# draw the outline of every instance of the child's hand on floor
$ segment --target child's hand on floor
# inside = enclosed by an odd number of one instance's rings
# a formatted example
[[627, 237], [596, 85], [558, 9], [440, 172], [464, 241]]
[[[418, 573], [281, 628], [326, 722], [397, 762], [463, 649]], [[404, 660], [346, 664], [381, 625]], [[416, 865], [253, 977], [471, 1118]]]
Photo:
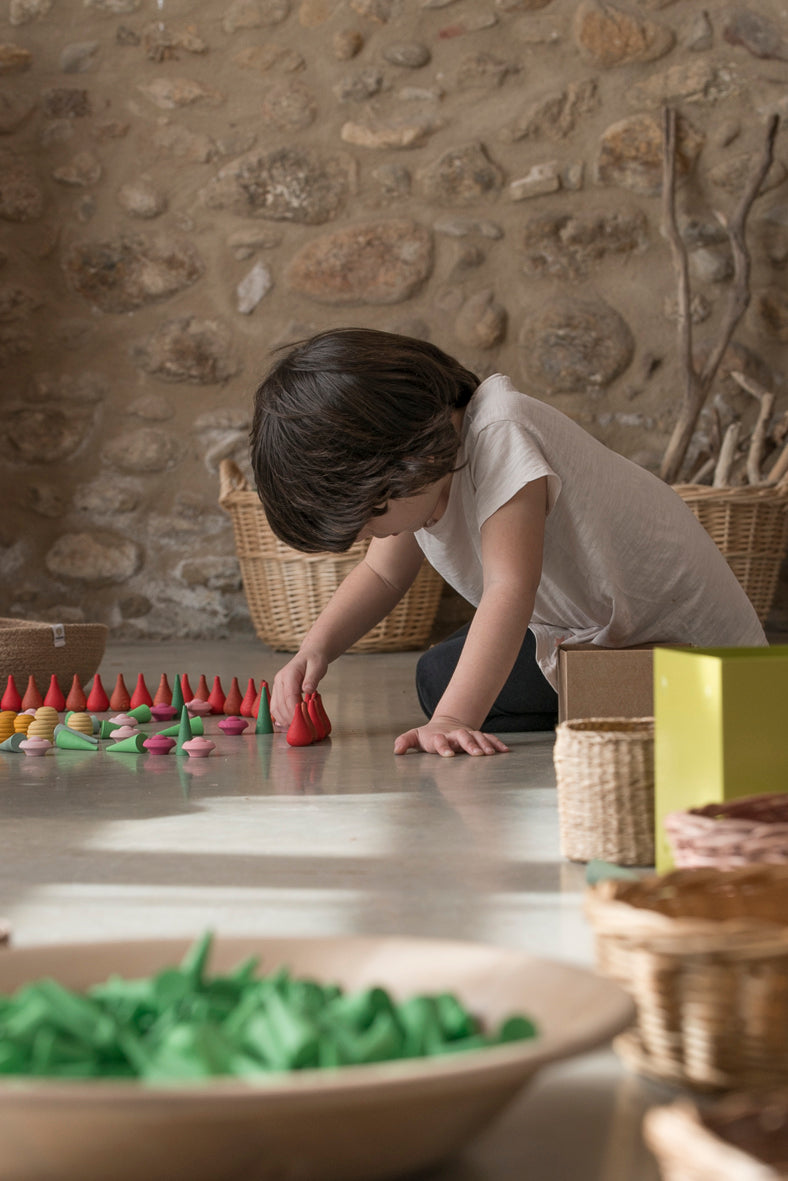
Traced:
[[287, 731], [292, 720], [296, 708], [300, 706], [303, 693], [315, 691], [327, 669], [327, 663], [323, 657], [316, 653], [300, 651], [275, 675], [271, 692], [270, 710], [276, 731]]
[[428, 753], [434, 753], [444, 757], [451, 757], [460, 752], [464, 752], [475, 756], [509, 752], [509, 748], [498, 738], [469, 727], [455, 718], [435, 716], [424, 726], [414, 728], [398, 736], [394, 744], [394, 755], [406, 754], [411, 749]]

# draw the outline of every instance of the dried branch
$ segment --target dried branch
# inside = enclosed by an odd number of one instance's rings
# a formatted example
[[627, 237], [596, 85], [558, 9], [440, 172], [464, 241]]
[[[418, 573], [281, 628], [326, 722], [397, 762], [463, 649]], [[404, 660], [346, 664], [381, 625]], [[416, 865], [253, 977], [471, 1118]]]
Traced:
[[720, 217], [730, 241], [734, 263], [733, 282], [716, 343], [700, 372], [696, 370], [692, 354], [692, 338], [690, 308], [691, 298], [689, 283], [687, 252], [678, 230], [675, 207], [676, 112], [667, 106], [664, 113], [663, 176], [663, 220], [677, 274], [678, 290], [678, 338], [679, 358], [684, 376], [684, 393], [675, 425], [667, 446], [660, 473], [665, 482], [675, 482], [687, 453], [698, 419], [733, 333], [749, 303], [750, 260], [745, 241], [746, 222], [751, 208], [773, 161], [774, 145], [780, 117], [774, 114], [768, 121], [765, 144], [761, 157], [729, 222]]
[[713, 487], [717, 488], [726, 486], [730, 484], [731, 471], [735, 459], [741, 428], [740, 422], [734, 421], [728, 427], [724, 436], [712, 483]]
[[765, 482], [768, 484], [779, 484], [788, 474], [788, 442], [786, 442], [781, 452], [769, 471]]
[[731, 376], [743, 390], [760, 401], [757, 420], [751, 434], [746, 465], [747, 477], [750, 484], [755, 485], [762, 483], [761, 466], [765, 454], [768, 435], [768, 428], [774, 408], [775, 396], [756, 381], [737, 371], [732, 371]]

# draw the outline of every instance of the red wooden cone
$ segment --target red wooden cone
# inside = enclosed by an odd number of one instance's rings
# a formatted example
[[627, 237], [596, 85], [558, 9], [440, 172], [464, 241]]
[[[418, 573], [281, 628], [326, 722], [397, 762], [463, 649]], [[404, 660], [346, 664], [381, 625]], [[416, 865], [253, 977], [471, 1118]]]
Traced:
[[204, 701], [208, 701], [210, 696], [210, 691], [204, 674], [200, 674], [198, 685], [194, 693], [194, 698]]
[[225, 697], [219, 676], [215, 676], [210, 694], [207, 699], [210, 705], [213, 714], [221, 714], [225, 712]]
[[124, 680], [123, 675], [119, 673], [113, 690], [110, 696], [109, 705], [110, 709], [117, 712], [122, 712], [131, 708], [131, 698]]
[[314, 698], [316, 709], [322, 720], [324, 732], [324, 737], [328, 737], [331, 733], [332, 727], [331, 723], [324, 706], [319, 691], [315, 691]]
[[316, 733], [316, 740], [320, 741], [327, 736], [323, 720], [320, 715], [316, 700], [316, 692], [312, 692], [307, 695], [306, 702], [308, 714]]
[[256, 719], [259, 714], [261, 699], [263, 688], [265, 688], [268, 693], [269, 703], [270, 701], [270, 690], [267, 681], [261, 680], [259, 688], [256, 693], [253, 705], [253, 715]]
[[74, 674], [72, 682], [65, 704], [65, 709], [77, 712], [81, 712], [86, 709], [87, 701], [86, 696], [80, 683], [78, 675]]
[[165, 704], [170, 705], [172, 702], [172, 691], [166, 674], [162, 673], [160, 678], [159, 685], [154, 696], [153, 704]]
[[97, 672], [93, 679], [92, 685], [88, 696], [86, 706], [89, 711], [94, 712], [102, 712], [109, 709], [109, 699], [103, 686], [100, 676]]
[[22, 699], [21, 707], [23, 711], [32, 708], [37, 708], [44, 704], [44, 702], [36, 683], [32, 673], [29, 677], [27, 687]]
[[286, 741], [291, 746], [307, 746], [316, 740], [314, 730], [310, 723], [305, 703], [303, 701], [300, 706], [296, 708], [293, 718], [286, 735]]
[[150, 706], [153, 704], [153, 700], [146, 685], [143, 674], [141, 672], [138, 676], [134, 691], [131, 696], [130, 704], [130, 708], [134, 709], [143, 704]]
[[65, 698], [58, 682], [56, 674], [52, 674], [50, 680], [50, 685], [45, 695], [43, 704], [50, 706], [59, 712], [65, 709]]
[[237, 677], [233, 677], [230, 689], [224, 701], [224, 711], [228, 716], [239, 715], [241, 710], [242, 702], [242, 697]]
[[256, 699], [256, 686], [254, 678], [250, 678], [248, 684], [247, 689], [240, 706], [240, 715], [250, 717], [256, 716], [254, 712], [254, 703]]
[[181, 676], [181, 685], [184, 704], [185, 703], [193, 700], [195, 695], [191, 687], [187, 673]]
[[12, 710], [18, 713], [21, 709], [22, 702], [22, 698], [17, 688], [13, 674], [9, 674], [7, 685], [0, 702], [0, 709], [5, 710]]

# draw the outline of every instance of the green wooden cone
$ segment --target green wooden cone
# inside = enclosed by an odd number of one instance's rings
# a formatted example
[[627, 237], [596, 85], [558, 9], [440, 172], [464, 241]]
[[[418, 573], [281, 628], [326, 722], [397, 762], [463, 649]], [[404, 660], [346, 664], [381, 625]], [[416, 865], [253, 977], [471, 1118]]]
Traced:
[[99, 728], [99, 737], [103, 739], [110, 738], [114, 730], [120, 728], [120, 724], [105, 719], [101, 721]]
[[[196, 716], [189, 719], [191, 731], [191, 736], [203, 736], [204, 732], [204, 726], [201, 718]], [[165, 729], [155, 732], [160, 735], [170, 737], [178, 737], [180, 730], [180, 722], [173, 724]]]
[[138, 721], [144, 724], [150, 721], [152, 716], [150, 707], [148, 705], [143, 703], [133, 709], [126, 711], [128, 716], [135, 718]]
[[0, 750], [9, 753], [20, 753], [20, 744], [26, 737], [25, 732], [16, 732], [4, 740], [0, 745]]
[[55, 746], [61, 749], [72, 750], [98, 750], [98, 741], [93, 737], [72, 729], [65, 725], [61, 724], [55, 727]]
[[180, 720], [177, 733], [176, 750], [180, 752], [183, 748], [183, 743], [190, 740], [193, 736], [193, 732], [187, 708], [184, 706], [181, 712]]
[[146, 735], [141, 732], [114, 743], [107, 747], [107, 753], [111, 753], [115, 752], [120, 753], [136, 753], [144, 751], [144, 742]]
[[255, 730], [255, 734], [273, 734], [274, 732], [270, 711], [268, 688], [265, 683], [261, 686], [260, 701], [257, 716]]
[[179, 717], [185, 704], [183, 696], [181, 681], [180, 675], [176, 674], [174, 678], [171, 704], [178, 712]]

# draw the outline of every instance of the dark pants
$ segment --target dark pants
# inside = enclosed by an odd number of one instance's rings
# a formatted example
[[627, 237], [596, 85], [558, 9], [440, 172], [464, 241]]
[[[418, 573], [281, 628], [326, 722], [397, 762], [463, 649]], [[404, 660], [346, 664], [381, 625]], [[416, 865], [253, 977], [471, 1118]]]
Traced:
[[[552, 729], [556, 725], [558, 708], [557, 694], [541, 672], [535, 657], [535, 638], [529, 629], [509, 676], [482, 727], [493, 732], [535, 731]], [[416, 674], [416, 685], [419, 701], [427, 717], [431, 717], [455, 670], [470, 625], [466, 624], [451, 636], [427, 650], [418, 660]]]

